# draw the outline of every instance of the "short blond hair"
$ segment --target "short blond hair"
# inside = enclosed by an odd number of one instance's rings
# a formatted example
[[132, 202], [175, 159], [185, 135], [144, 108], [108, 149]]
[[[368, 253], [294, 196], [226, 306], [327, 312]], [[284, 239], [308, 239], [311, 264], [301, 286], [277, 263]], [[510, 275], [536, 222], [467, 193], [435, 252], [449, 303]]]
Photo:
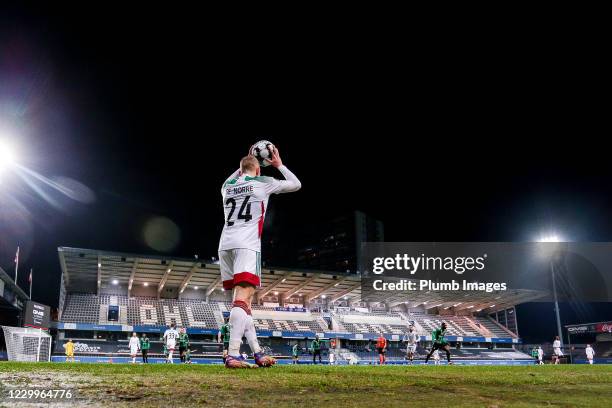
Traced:
[[255, 156], [251, 155], [250, 155], [243, 157], [240, 162], [240, 168], [241, 172], [243, 172], [256, 171], [259, 166], [259, 163]]

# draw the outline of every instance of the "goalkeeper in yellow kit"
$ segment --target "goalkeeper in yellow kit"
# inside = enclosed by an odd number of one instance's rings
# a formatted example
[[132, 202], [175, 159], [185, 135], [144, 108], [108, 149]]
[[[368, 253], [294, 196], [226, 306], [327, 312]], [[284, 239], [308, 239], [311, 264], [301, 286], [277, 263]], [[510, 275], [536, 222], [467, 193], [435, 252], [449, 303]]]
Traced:
[[74, 344], [70, 338], [67, 343], [64, 345], [66, 358], [66, 362], [70, 361], [74, 362]]

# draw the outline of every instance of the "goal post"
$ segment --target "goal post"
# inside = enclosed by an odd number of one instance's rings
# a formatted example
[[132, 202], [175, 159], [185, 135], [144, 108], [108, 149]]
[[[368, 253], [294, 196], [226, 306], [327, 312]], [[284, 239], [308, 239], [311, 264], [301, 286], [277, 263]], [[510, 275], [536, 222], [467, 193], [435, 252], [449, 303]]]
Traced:
[[41, 329], [2, 326], [4, 334], [8, 357], [8, 361], [26, 361], [31, 362], [50, 361], [51, 345], [51, 336], [45, 331]]

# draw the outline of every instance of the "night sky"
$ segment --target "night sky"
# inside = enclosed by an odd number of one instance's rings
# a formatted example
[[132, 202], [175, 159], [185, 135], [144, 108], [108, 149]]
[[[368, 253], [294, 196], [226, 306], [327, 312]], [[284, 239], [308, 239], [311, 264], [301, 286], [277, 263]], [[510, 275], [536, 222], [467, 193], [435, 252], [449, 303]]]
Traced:
[[[215, 257], [223, 218], [219, 188], [254, 141], [267, 138], [278, 146], [285, 164], [303, 181], [300, 193], [272, 198], [270, 216], [289, 227], [358, 209], [384, 221], [386, 241], [530, 241], [542, 231], [554, 230], [573, 241], [608, 241], [612, 239], [612, 192], [610, 150], [601, 131], [604, 109], [591, 94], [598, 86], [598, 64], [585, 56], [582, 68], [562, 63], [549, 48], [545, 53], [501, 39], [494, 47], [482, 42], [459, 47], [451, 39], [427, 44], [420, 39], [400, 41], [344, 29], [335, 24], [274, 23], [176, 10], [68, 10], [14, 7], [0, 11], [0, 130], [17, 146], [20, 164], [35, 173], [68, 188], [66, 196], [38, 181], [30, 184], [13, 173], [0, 175], [0, 265], [11, 274], [16, 246], [21, 245], [20, 286], [27, 288], [27, 269], [34, 267], [34, 299], [56, 306], [60, 270], [56, 247], [69, 246], [128, 252], [161, 253], [144, 240], [145, 225], [157, 217], [165, 217], [177, 225], [181, 239], [164, 253], [175, 256]], [[610, 319], [608, 305], [599, 306], [588, 316], [575, 317], [568, 306], [567, 319]], [[519, 310], [519, 326], [526, 336], [545, 332], [526, 323], [528, 313]], [[535, 305], [546, 321], [553, 316], [550, 305]]]

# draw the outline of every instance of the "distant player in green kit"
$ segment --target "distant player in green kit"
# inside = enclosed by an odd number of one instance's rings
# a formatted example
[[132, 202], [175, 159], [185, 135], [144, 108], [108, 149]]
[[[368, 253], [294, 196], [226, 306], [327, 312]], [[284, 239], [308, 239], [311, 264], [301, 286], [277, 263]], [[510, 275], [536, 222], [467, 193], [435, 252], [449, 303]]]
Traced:
[[148, 363], [148, 352], [150, 348], [150, 343], [149, 339], [146, 334], [145, 332], [140, 339], [140, 347], [142, 355], [143, 363]]
[[187, 364], [191, 364], [191, 352], [190, 348], [186, 348], [188, 349], [185, 352], [185, 363]]
[[316, 364], [316, 358], [318, 355], [319, 361], [319, 363], [322, 364], [321, 353], [321, 342], [318, 335], [316, 335], [314, 340], [312, 341], [311, 345], [311, 349], [313, 357], [313, 364]]
[[218, 341], [219, 343], [223, 342], [223, 362], [225, 363], [228, 354], [230, 335], [230, 328], [229, 324], [228, 319], [225, 319], [225, 323], [224, 324], [221, 328], [218, 334]]
[[433, 354], [437, 350], [441, 349], [445, 351], [447, 356], [447, 360], [448, 364], [452, 364], [451, 360], [450, 347], [448, 343], [444, 338], [446, 330], [446, 323], [442, 322], [441, 328], [437, 329], [432, 332], [432, 348], [426, 358], [425, 363], [427, 363], [429, 359]]
[[162, 349], [165, 360], [164, 362], [167, 363], [169, 363], [168, 358], [168, 354], [169, 352], [167, 347], [166, 344], [163, 344], [163, 348]]
[[180, 331], [178, 341], [179, 345], [180, 361], [184, 363], [185, 363], [186, 359], [185, 358], [185, 353], [187, 349], [188, 349], [190, 344], [188, 335], [185, 328], [182, 328]]
[[537, 366], [538, 362], [538, 349], [535, 347], [534, 347], [531, 352], [531, 355], [534, 360], [534, 361]]

